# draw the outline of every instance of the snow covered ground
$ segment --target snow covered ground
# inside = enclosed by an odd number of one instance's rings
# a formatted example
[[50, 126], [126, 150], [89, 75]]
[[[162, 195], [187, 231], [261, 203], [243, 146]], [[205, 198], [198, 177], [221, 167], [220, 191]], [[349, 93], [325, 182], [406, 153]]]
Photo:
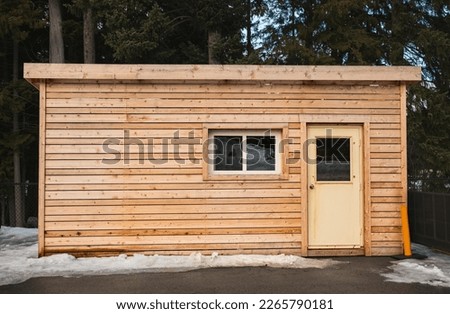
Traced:
[[121, 255], [116, 257], [88, 258], [76, 258], [67, 254], [58, 254], [46, 257], [37, 258], [37, 229], [13, 228], [2, 226], [0, 230], [0, 285], [14, 284], [22, 282], [32, 277], [53, 276], [77, 277], [85, 275], [122, 274], [137, 272], [170, 272], [183, 271], [211, 267], [231, 267], [254, 266], [263, 266], [289, 268], [322, 268], [339, 263], [330, 259], [308, 259], [297, 256], [285, 255], [230, 255], [230, 256], [214, 254], [210, 256], [205, 256], [197, 253], [189, 256], [146, 256], [139, 254], [132, 256]]
[[[59, 254], [47, 257], [37, 258], [37, 229], [11, 228], [2, 226], [0, 230], [0, 285], [14, 284], [22, 282], [32, 277], [53, 276], [75, 276], [109, 274], [123, 274], [137, 272], [156, 272], [181, 271], [211, 267], [226, 267], [263, 266], [289, 268], [322, 268], [341, 263], [331, 259], [316, 259], [287, 255], [235, 255], [227, 256], [214, 254], [210, 256], [204, 256], [200, 254], [193, 254], [189, 256], [146, 256], [138, 254], [131, 256], [122, 255], [115, 257], [91, 258], [76, 258], [67, 254]], [[387, 271], [380, 274], [389, 281], [411, 283], [421, 283], [437, 286], [450, 287], [450, 256], [434, 252], [421, 245], [413, 245], [413, 251], [428, 256], [425, 260], [408, 259], [394, 262]]]
[[428, 258], [421, 260], [413, 259], [409, 259], [393, 262], [393, 265], [388, 268], [392, 271], [391, 272], [381, 274], [389, 281], [403, 283], [420, 283], [435, 286], [450, 287], [450, 255], [436, 253], [425, 246], [417, 244], [413, 244], [412, 248], [414, 253], [416, 253], [427, 256]]

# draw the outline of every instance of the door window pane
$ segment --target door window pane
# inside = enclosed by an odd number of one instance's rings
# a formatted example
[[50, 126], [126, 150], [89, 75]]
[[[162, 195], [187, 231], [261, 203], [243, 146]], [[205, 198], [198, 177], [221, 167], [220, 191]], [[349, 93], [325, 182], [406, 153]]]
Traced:
[[316, 149], [317, 157], [316, 161], [317, 177], [317, 181], [350, 181], [350, 138], [316, 138]]
[[242, 136], [214, 136], [214, 170], [223, 171], [238, 171], [242, 170]]
[[247, 166], [247, 170], [252, 171], [275, 171], [275, 136], [246, 136]]

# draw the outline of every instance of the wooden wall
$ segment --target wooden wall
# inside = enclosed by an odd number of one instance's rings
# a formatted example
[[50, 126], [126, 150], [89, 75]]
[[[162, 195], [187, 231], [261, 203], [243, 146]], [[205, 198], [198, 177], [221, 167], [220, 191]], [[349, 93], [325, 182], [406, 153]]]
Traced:
[[[365, 201], [366, 255], [398, 254], [402, 252], [400, 206], [404, 201], [404, 161], [402, 155], [402, 85], [386, 83], [373, 85], [368, 83], [352, 84], [269, 82], [159, 82], [133, 81], [49, 80], [41, 90], [42, 113], [42, 152], [45, 186], [40, 215], [46, 231], [42, 233], [41, 254], [65, 252], [77, 255], [110, 255], [124, 252], [154, 254], [226, 253], [302, 254], [302, 230], [306, 227], [305, 216], [306, 202], [301, 180], [306, 169], [301, 160], [306, 123], [352, 123], [364, 126], [365, 142]], [[263, 126], [275, 123], [286, 125], [290, 139], [286, 178], [266, 180], [203, 181], [202, 141], [205, 122], [233, 127], [251, 124]], [[124, 129], [130, 158], [113, 164], [101, 160], [114, 158], [102, 145], [109, 139], [108, 149], [119, 152], [124, 158]], [[153, 138], [153, 160], [148, 160], [147, 138]], [[139, 140], [144, 143], [144, 160], [140, 159]], [[180, 143], [180, 154], [173, 154], [173, 143]], [[189, 147], [193, 147], [193, 159], [185, 160], [189, 155]], [[174, 140], [174, 131], [178, 131], [180, 139]], [[188, 146], [186, 140], [195, 143]], [[168, 143], [169, 150], [162, 149]]]

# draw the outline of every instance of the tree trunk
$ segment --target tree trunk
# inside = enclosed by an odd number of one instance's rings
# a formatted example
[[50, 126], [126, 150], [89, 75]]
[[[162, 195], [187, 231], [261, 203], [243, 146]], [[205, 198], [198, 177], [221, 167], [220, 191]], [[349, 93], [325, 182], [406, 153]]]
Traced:
[[220, 34], [216, 31], [208, 31], [208, 63], [211, 64], [219, 64], [219, 62], [215, 56], [215, 50], [217, 45], [220, 40]]
[[251, 1], [253, 0], [247, 0], [247, 7], [246, 26], [246, 45], [247, 55], [250, 56], [250, 55], [253, 51], [252, 40], [252, 6]]
[[[15, 227], [23, 227], [25, 219], [24, 207], [22, 201], [23, 201], [21, 185], [21, 168], [20, 151], [19, 147], [14, 147], [13, 156], [14, 180], [14, 191]], [[17, 40], [13, 40], [13, 83], [16, 84], [19, 78], [18, 69], [19, 65], [18, 63], [19, 45]], [[13, 109], [13, 133], [16, 135], [19, 131], [19, 115], [17, 111]], [[15, 85], [13, 95], [16, 100], [18, 95]]]
[[62, 22], [60, 2], [59, 0], [49, 0], [49, 20], [50, 24], [49, 53], [49, 63], [64, 63], [64, 46], [62, 28]]
[[407, 36], [404, 34], [399, 34], [399, 32], [402, 28], [402, 23], [405, 21], [399, 21], [397, 18], [403, 14], [401, 6], [404, 4], [400, 4], [395, 1], [392, 3], [391, 16], [390, 14], [391, 22], [391, 33], [389, 41], [391, 41], [390, 45], [390, 49], [389, 56], [391, 60], [387, 60], [393, 65], [404, 65], [404, 46], [403, 42]]
[[92, 8], [86, 8], [83, 13], [83, 32], [84, 54], [84, 63], [95, 63], [95, 24], [94, 24]]
[[297, 27], [295, 15], [296, 8], [294, 3], [292, 3], [291, 12], [291, 20], [292, 34], [292, 38], [295, 38], [296, 36], [296, 27]]

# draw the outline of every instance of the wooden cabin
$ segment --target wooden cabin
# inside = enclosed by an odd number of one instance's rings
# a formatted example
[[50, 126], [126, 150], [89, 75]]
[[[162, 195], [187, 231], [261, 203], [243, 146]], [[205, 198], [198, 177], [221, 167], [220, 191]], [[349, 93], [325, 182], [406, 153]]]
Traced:
[[373, 255], [395, 255], [403, 252], [400, 210], [407, 197], [406, 140], [406, 84], [421, 81], [421, 71], [418, 67], [198, 65], [133, 65], [25, 64], [24, 77], [40, 90], [39, 233], [39, 256], [65, 252], [77, 256], [97, 256], [140, 253], [145, 254], [190, 254], [194, 252], [228, 254], [295, 254], [304, 256]]

